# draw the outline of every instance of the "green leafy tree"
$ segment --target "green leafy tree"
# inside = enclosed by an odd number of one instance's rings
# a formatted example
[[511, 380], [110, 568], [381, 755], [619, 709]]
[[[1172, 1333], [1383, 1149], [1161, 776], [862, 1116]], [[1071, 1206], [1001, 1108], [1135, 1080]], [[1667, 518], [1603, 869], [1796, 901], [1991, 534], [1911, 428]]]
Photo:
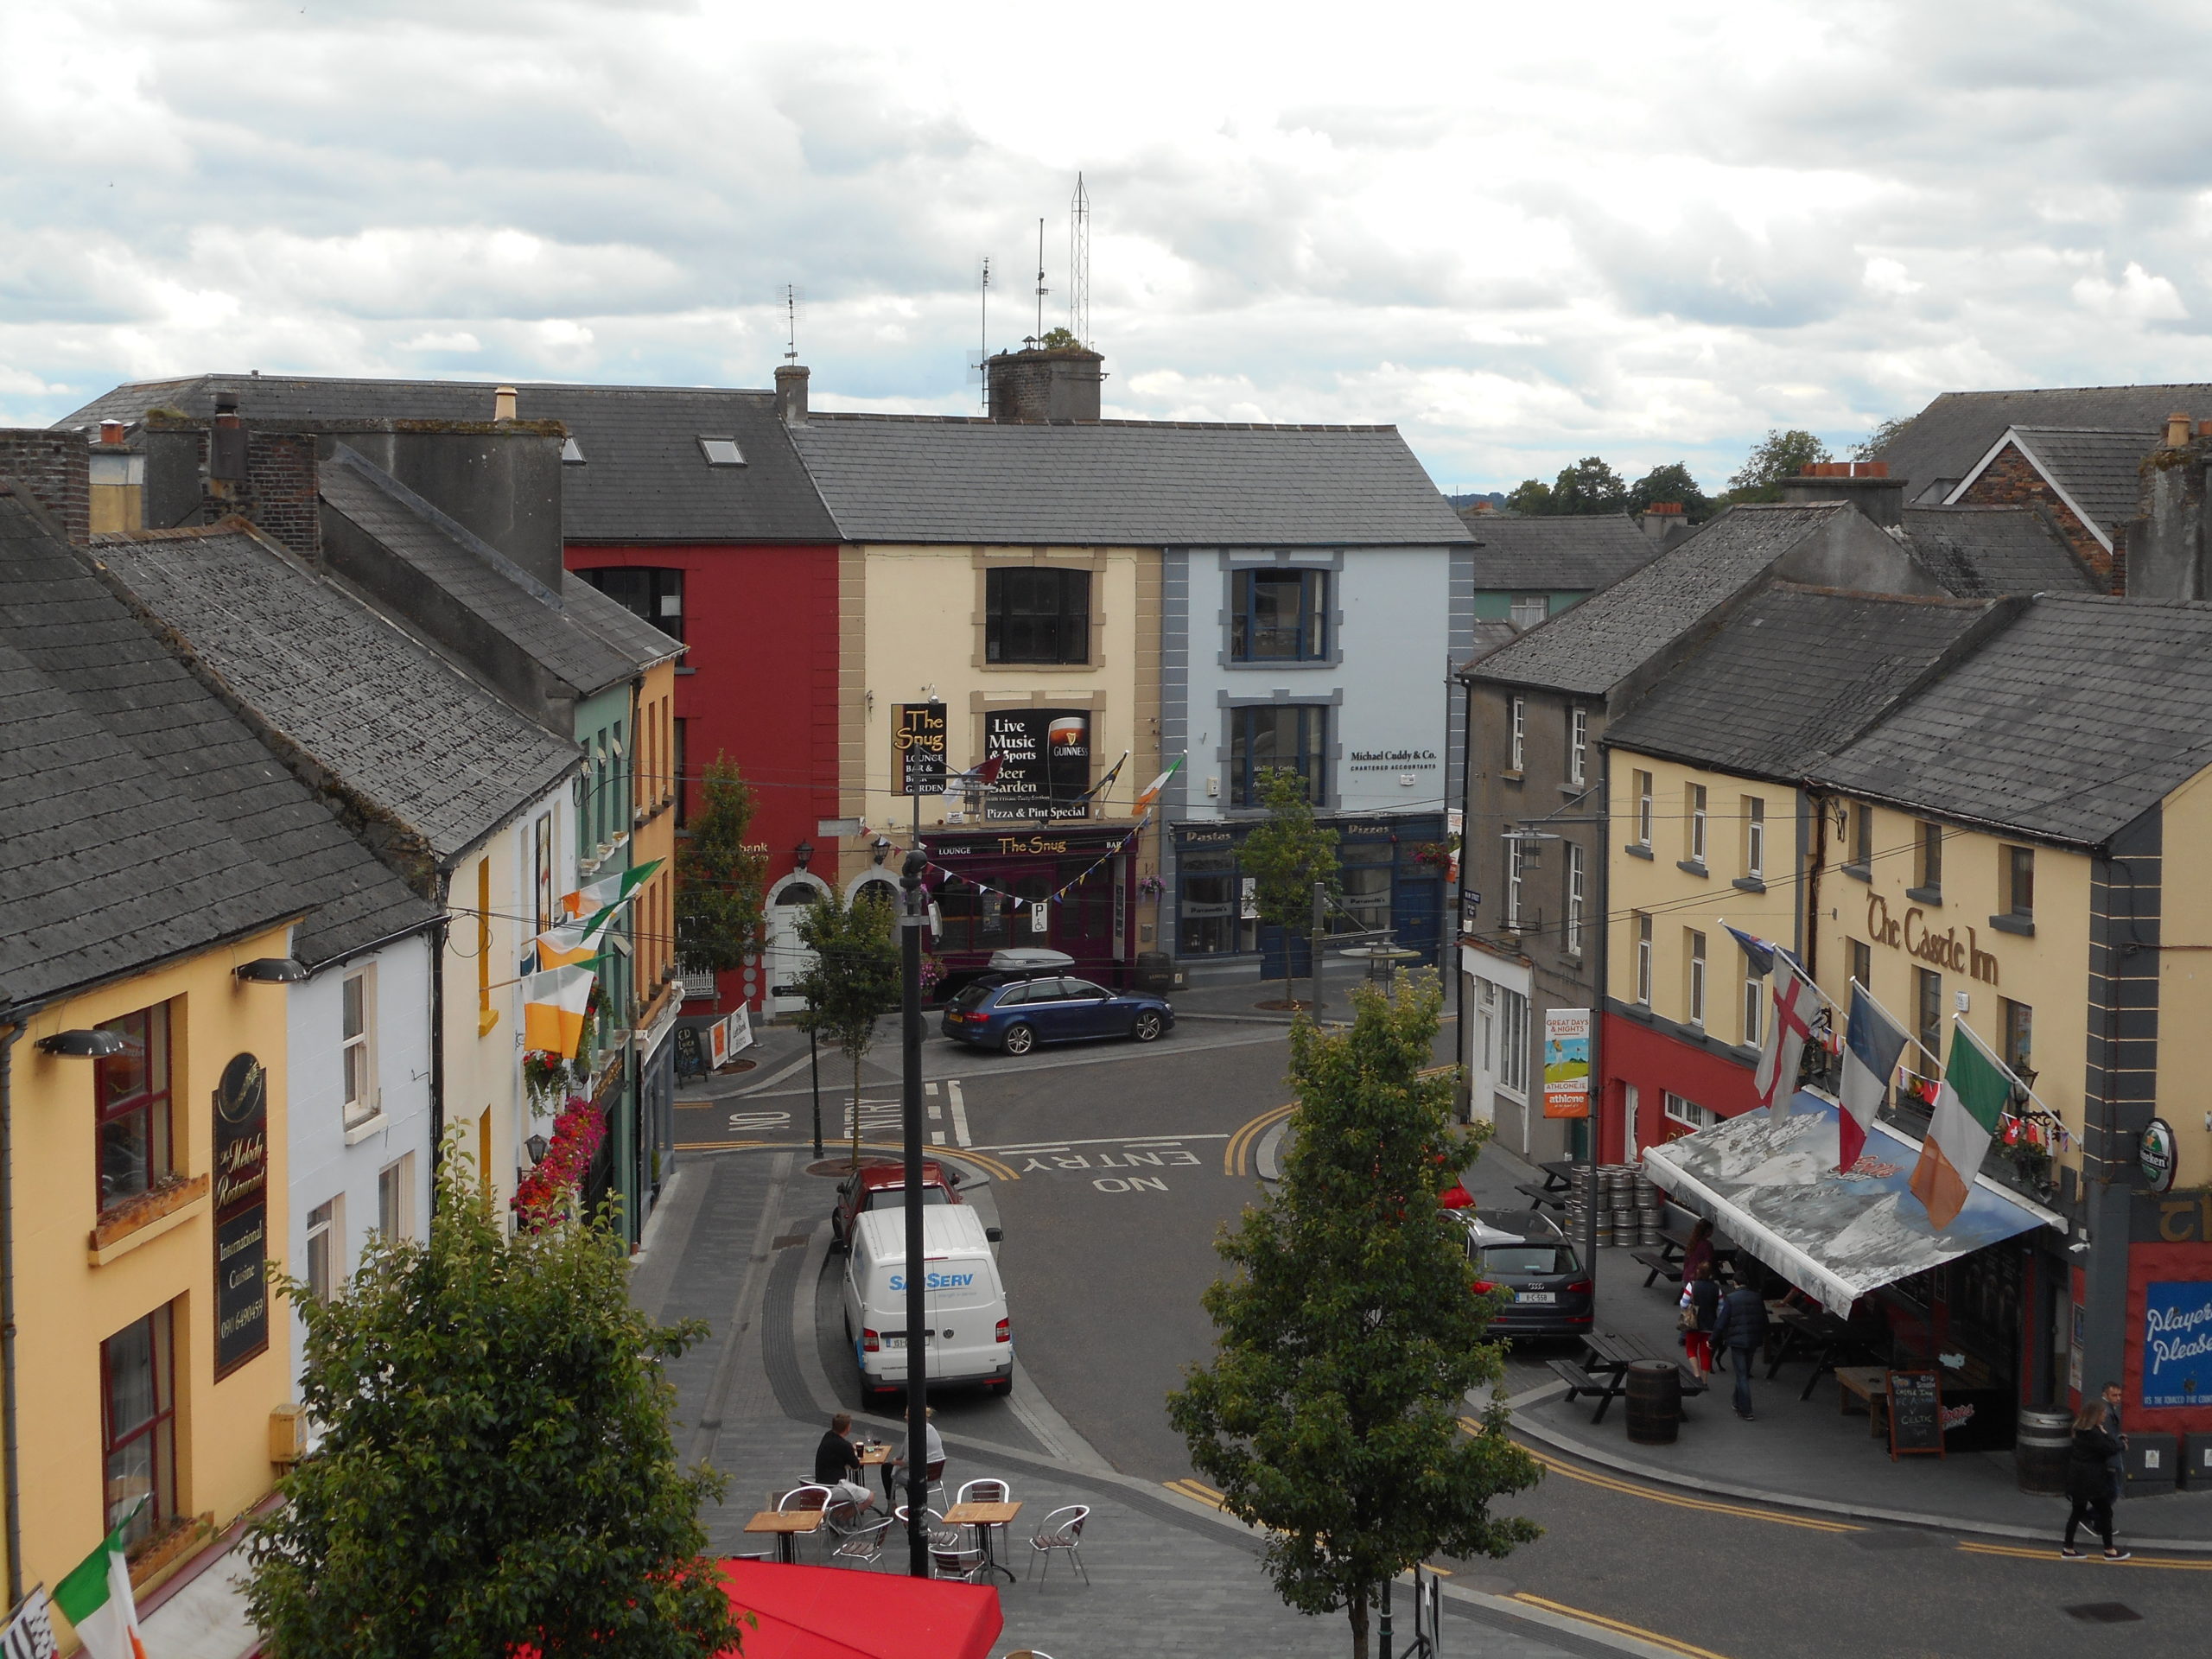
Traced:
[[1586, 456], [1571, 467], [1561, 470], [1551, 487], [1551, 512], [1556, 514], [1582, 516], [1617, 513], [1624, 509], [1628, 486], [1601, 456]]
[[677, 944], [683, 961], [719, 972], [737, 969], [757, 950], [764, 925], [765, 850], [747, 842], [758, 804], [750, 786], [724, 752], [707, 768], [702, 781], [700, 810], [690, 817], [685, 834], [677, 840], [675, 867]]
[[1782, 482], [1810, 464], [1833, 459], [1824, 442], [1811, 432], [1795, 429], [1785, 431], [1771, 429], [1752, 450], [1742, 468], [1731, 478], [1731, 489], [1721, 498], [1724, 505], [1748, 502], [1769, 502], [1780, 500]]
[[1540, 1468], [1507, 1437], [1507, 1408], [1495, 1394], [1475, 1433], [1462, 1433], [1465, 1395], [1503, 1376], [1502, 1347], [1484, 1338], [1497, 1299], [1476, 1293], [1461, 1225], [1439, 1200], [1477, 1155], [1484, 1132], [1456, 1139], [1450, 1125], [1452, 1078], [1425, 1076], [1442, 999], [1433, 975], [1402, 976], [1395, 999], [1362, 987], [1350, 1030], [1328, 1035], [1303, 1020], [1294, 1028], [1292, 1080], [1298, 1102], [1281, 1188], [1253, 1205], [1217, 1244], [1231, 1269], [1203, 1298], [1219, 1333], [1211, 1365], [1190, 1369], [1167, 1408], [1197, 1470], [1220, 1489], [1226, 1510], [1268, 1533], [1265, 1565], [1286, 1603], [1305, 1614], [1347, 1611], [1355, 1659], [1366, 1659], [1369, 1609], [1384, 1583], [1434, 1554], [1500, 1556], [1540, 1533], [1529, 1521], [1491, 1515], [1492, 1499], [1533, 1485]]
[[303, 1402], [325, 1429], [319, 1445], [278, 1484], [284, 1503], [256, 1522], [250, 1538], [249, 1611], [272, 1651], [290, 1659], [472, 1659], [531, 1648], [542, 1654], [686, 1659], [725, 1649], [738, 1637], [696, 1513], [724, 1483], [711, 1469], [680, 1473], [666, 1416], [674, 1395], [659, 1369], [707, 1332], [702, 1322], [657, 1327], [630, 1303], [625, 1250], [609, 1219], [563, 1220], [510, 1237], [478, 1183], [456, 1134], [443, 1151], [429, 1242], [374, 1236], [346, 1287], [326, 1303], [300, 1282], [275, 1276], [306, 1324]]
[[1850, 458], [1860, 461], [1879, 459], [1880, 452], [1916, 417], [1907, 415], [1891, 417], [1879, 423], [1858, 443], [1853, 447]]
[[1082, 342], [1071, 330], [1063, 326], [1047, 330], [1039, 341], [1039, 346], [1044, 349], [1080, 348]]
[[1626, 504], [1628, 511], [1640, 514], [1656, 503], [1679, 503], [1688, 518], [1698, 521], [1710, 515], [1713, 505], [1684, 463], [1677, 462], [1656, 467], [1628, 487]]
[[862, 1064], [874, 1040], [877, 1020], [901, 1004], [900, 963], [893, 907], [864, 887], [849, 904], [828, 892], [806, 908], [798, 925], [801, 939], [812, 953], [812, 962], [794, 982], [795, 994], [805, 999], [805, 1007], [794, 1017], [798, 1028], [839, 1048], [852, 1065], [852, 1164], [857, 1168], [860, 1160], [860, 1103]]
[[1316, 822], [1305, 777], [1294, 768], [1262, 768], [1255, 780], [1267, 817], [1249, 831], [1239, 857], [1243, 871], [1254, 878], [1256, 916], [1261, 924], [1285, 930], [1285, 1001], [1293, 1001], [1291, 938], [1308, 938], [1314, 952], [1311, 972], [1319, 974], [1320, 941], [1313, 938], [1313, 888], [1318, 881], [1333, 893], [1340, 891], [1335, 830], [1320, 827]]
[[1547, 516], [1554, 512], [1551, 487], [1539, 480], [1531, 478], [1524, 480], [1507, 495], [1503, 505], [1506, 511], [1518, 516]]

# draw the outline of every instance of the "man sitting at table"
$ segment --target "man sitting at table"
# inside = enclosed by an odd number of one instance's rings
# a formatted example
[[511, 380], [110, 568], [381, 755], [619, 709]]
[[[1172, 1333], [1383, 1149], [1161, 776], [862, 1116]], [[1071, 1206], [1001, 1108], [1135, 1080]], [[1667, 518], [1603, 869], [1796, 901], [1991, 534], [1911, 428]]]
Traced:
[[848, 1437], [852, 1421], [849, 1414], [841, 1412], [834, 1415], [830, 1427], [818, 1445], [814, 1461], [814, 1481], [832, 1490], [836, 1501], [849, 1503], [856, 1511], [871, 1508], [874, 1500], [869, 1489], [853, 1478], [864, 1473], [858, 1452]]
[[[925, 1475], [941, 1470], [945, 1458], [940, 1433], [934, 1426], [934, 1408], [925, 1407]], [[882, 1466], [881, 1472], [887, 1497], [895, 1501], [894, 1484], [899, 1482], [908, 1465], [912, 1439], [901, 1446], [897, 1457]]]

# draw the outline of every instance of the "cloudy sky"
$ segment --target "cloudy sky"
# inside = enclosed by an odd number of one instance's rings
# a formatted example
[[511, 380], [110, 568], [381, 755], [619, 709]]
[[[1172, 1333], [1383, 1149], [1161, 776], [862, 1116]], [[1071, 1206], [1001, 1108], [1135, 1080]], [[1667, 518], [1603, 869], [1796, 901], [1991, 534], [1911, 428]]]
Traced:
[[1067, 321], [1069, 200], [1079, 168], [1093, 199], [1091, 334], [1107, 356], [1109, 412], [1141, 417], [1397, 423], [1446, 489], [1503, 487], [1595, 451], [1629, 473], [1680, 458], [1716, 488], [1768, 427], [1808, 426], [1838, 446], [1948, 388], [2212, 379], [2212, 12], [2183, 4], [1684, 3], [1267, 8], [1133, 1], [1086, 7], [635, 3], [17, 0], [0, 8], [0, 424], [46, 423], [118, 381], [212, 369], [766, 385], [783, 349], [782, 286], [800, 289], [799, 345], [822, 407], [971, 410], [982, 257], [993, 257], [992, 348], [1033, 330], [1037, 219], [1046, 219], [1046, 327]]

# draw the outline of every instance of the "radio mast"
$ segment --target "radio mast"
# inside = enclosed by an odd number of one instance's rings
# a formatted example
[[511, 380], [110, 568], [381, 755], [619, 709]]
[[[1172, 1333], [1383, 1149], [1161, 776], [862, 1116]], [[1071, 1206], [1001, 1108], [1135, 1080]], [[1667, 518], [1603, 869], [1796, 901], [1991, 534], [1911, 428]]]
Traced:
[[1080, 171], [1071, 205], [1070, 240], [1071, 295], [1070, 299], [1071, 330], [1079, 346], [1089, 349], [1092, 345], [1090, 310], [1090, 205], [1083, 176]]

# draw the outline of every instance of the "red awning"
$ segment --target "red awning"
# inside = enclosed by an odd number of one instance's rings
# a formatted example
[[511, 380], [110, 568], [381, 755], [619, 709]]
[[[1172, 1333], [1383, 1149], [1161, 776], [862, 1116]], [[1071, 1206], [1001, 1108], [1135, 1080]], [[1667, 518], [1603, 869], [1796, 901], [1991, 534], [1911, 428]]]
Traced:
[[721, 1562], [731, 1607], [741, 1618], [749, 1611], [758, 1621], [743, 1637], [743, 1659], [987, 1659], [1003, 1624], [996, 1588], [951, 1581], [925, 1580], [895, 1573], [741, 1560]]

